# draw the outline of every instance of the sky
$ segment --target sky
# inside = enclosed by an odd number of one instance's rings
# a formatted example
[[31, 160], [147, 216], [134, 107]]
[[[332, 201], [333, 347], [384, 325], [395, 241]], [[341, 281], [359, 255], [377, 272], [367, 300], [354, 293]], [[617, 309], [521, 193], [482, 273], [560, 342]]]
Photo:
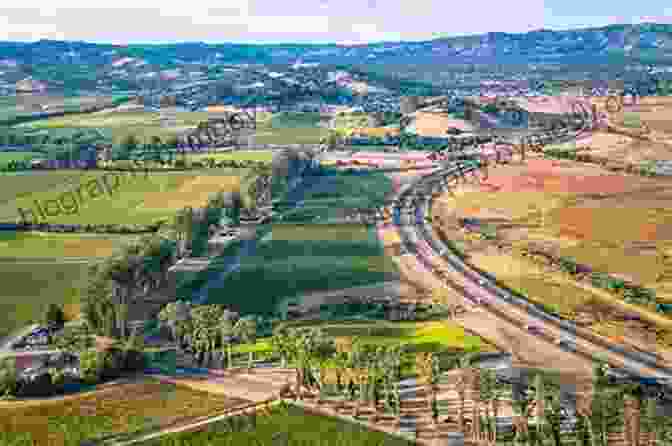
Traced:
[[200, 41], [208, 43], [229, 42], [268, 43], [304, 42], [325, 43], [360, 43], [376, 41], [425, 40], [438, 37], [499, 32], [519, 33], [540, 29], [567, 29], [621, 23], [636, 23], [647, 22], [672, 23], [672, 6], [669, 0], [640, 0], [636, 2], [605, 0], [502, 0], [456, 2], [447, 0], [226, 0], [216, 2], [212, 0], [117, 0], [104, 7], [93, 6], [95, 2], [80, 0], [21, 0], [20, 7], [0, 8], [0, 40], [33, 41], [41, 39], [76, 40], [113, 44]]

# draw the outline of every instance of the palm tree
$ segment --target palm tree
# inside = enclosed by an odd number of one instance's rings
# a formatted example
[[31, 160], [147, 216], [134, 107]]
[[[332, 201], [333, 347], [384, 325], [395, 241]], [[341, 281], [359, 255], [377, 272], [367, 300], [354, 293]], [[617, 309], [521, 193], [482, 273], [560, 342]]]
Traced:
[[223, 312], [222, 306], [216, 305], [200, 305], [191, 309], [190, 315], [193, 322], [194, 328], [192, 335], [194, 344], [198, 347], [197, 349], [202, 356], [205, 356], [206, 361], [206, 365], [209, 365], [210, 355], [215, 350], [220, 332], [219, 327], [219, 322]]
[[248, 370], [252, 369], [254, 354], [252, 347], [256, 341], [257, 327], [257, 323], [255, 317], [247, 316], [249, 317], [240, 318], [234, 326], [234, 331], [241, 341], [250, 345], [250, 350], [248, 356]]
[[231, 356], [232, 344], [232, 340], [235, 334], [234, 326], [237, 314], [227, 309], [225, 309], [220, 317], [218, 326], [220, 333], [220, 338], [226, 347], [226, 368], [232, 367], [232, 360]]
[[316, 376], [315, 377], [319, 392], [317, 403], [321, 404], [325, 389], [324, 379], [325, 373], [325, 369], [336, 352], [336, 347], [333, 339], [326, 337], [323, 331], [318, 328], [311, 333], [313, 337], [312, 349], [310, 353], [310, 358], [311, 368]]
[[371, 351], [374, 347], [361, 341], [360, 339], [355, 339], [353, 342], [352, 355], [353, 365], [356, 370], [360, 371], [358, 378], [359, 388], [359, 396], [355, 408], [355, 417], [357, 417], [359, 413], [361, 405], [365, 400], [366, 396], [365, 388], [366, 384], [365, 375], [361, 371], [368, 369], [371, 362]]
[[598, 442], [604, 446], [606, 442], [606, 421], [605, 417], [607, 401], [606, 396], [606, 389], [609, 384], [606, 372], [608, 366], [605, 360], [601, 358], [597, 358], [593, 366], [593, 392], [592, 411], [592, 415], [597, 415], [600, 422], [598, 427], [601, 434], [599, 438], [596, 435], [595, 428], [592, 416], [587, 417], [586, 421], [592, 445], [596, 446]]
[[[485, 412], [486, 424], [489, 436], [488, 441], [495, 443], [496, 441], [496, 423], [497, 411], [495, 408], [495, 402], [498, 398], [497, 387], [497, 380], [495, 371], [490, 369], [481, 369], [480, 374], [480, 382], [479, 386], [480, 396], [480, 400], [485, 403]], [[491, 417], [491, 407], [493, 415]]]
[[543, 434], [544, 409], [545, 402], [544, 393], [544, 379], [543, 372], [537, 371], [535, 378], [535, 396], [536, 418], [536, 442], [543, 445]]
[[178, 244], [178, 256], [182, 256], [187, 247], [192, 241], [194, 229], [194, 213], [192, 207], [187, 207], [177, 213], [174, 224], [174, 227], [177, 234]]
[[117, 326], [120, 332], [122, 338], [126, 338], [126, 327], [129, 301], [132, 301], [133, 292], [138, 274], [138, 259], [129, 255], [122, 255], [112, 260], [108, 274], [115, 284], [115, 293], [117, 313]]
[[272, 348], [280, 355], [281, 361], [281, 368], [287, 368], [287, 360], [290, 353], [292, 339], [289, 330], [286, 325], [282, 324], [273, 329], [273, 334], [270, 341]]
[[398, 386], [398, 382], [400, 379], [402, 345], [388, 345], [385, 349], [381, 363], [382, 363], [381, 370], [383, 374], [383, 390], [387, 407], [392, 409], [397, 419], [397, 424], [400, 424], [400, 414]]
[[525, 389], [521, 392], [514, 392], [513, 406], [514, 414], [514, 422], [516, 429], [514, 441], [515, 445], [525, 444], [529, 444], [530, 439], [528, 429], [530, 413], [530, 410], [535, 397], [528, 389]]
[[467, 382], [465, 372], [472, 362], [475, 357], [476, 353], [471, 351], [460, 354], [458, 361], [458, 367], [462, 369], [458, 381], [457, 389], [460, 401], [458, 416], [458, 422], [460, 430], [464, 432], [465, 426], [465, 395]]
[[170, 329], [173, 340], [177, 341], [177, 331], [176, 327], [177, 321], [177, 310], [176, 312], [177, 303], [173, 302], [169, 303], [159, 312], [157, 317], [162, 323], [167, 325]]

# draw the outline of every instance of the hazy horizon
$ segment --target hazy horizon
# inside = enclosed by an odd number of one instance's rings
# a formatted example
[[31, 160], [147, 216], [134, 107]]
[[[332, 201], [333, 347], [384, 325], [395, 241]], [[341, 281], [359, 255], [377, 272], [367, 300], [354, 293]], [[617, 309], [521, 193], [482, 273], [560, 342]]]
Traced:
[[647, 22], [672, 23], [672, 9], [660, 0], [641, 1], [636, 4], [620, 2], [580, 2], [576, 0], [513, 0], [509, 2], [470, 4], [469, 8], [451, 7], [437, 0], [396, 1], [392, 0], [297, 0], [289, 2], [262, 0], [227, 0], [222, 7], [209, 0], [197, 0], [181, 4], [149, 0], [138, 7], [128, 0], [118, 0], [113, 7], [94, 7], [77, 0], [54, 0], [46, 7], [36, 0], [24, 0], [21, 8], [0, 8], [0, 40], [30, 42], [43, 39], [115, 44], [159, 44], [201, 42], [205, 43], [292, 44], [357, 44], [387, 41], [415, 41], [492, 32], [523, 33], [540, 29], [561, 30]]

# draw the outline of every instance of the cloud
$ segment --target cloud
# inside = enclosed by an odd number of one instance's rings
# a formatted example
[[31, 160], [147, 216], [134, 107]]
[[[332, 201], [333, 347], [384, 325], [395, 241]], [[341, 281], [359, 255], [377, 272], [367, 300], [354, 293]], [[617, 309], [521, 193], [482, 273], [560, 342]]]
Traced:
[[[51, 0], [46, 7], [44, 0], [22, 0], [19, 8], [0, 8], [0, 39], [35, 40], [42, 38], [96, 41], [116, 43], [131, 42], [193, 41], [216, 42], [278, 42], [305, 41], [324, 42], [386, 40], [421, 40], [443, 35], [468, 35], [494, 31], [507, 32], [523, 32], [544, 27], [556, 29], [579, 25], [592, 26], [616, 23], [612, 19], [617, 16], [628, 19], [619, 21], [629, 23], [635, 15], [629, 10], [637, 6], [637, 16], [645, 12], [641, 5], [611, 4], [612, 18], [603, 14], [603, 8], [574, 0], [512, 0], [482, 4], [475, 3], [459, 7], [441, 0], [296, 0], [286, 2], [275, 0], [229, 0], [217, 2], [210, 0], [191, 0], [187, 2], [159, 0], [119, 0], [98, 4], [82, 0]], [[669, 23], [672, 11], [659, 7], [656, 13], [663, 12], [662, 16], [646, 16]], [[580, 6], [581, 15], [576, 17], [577, 6]]]

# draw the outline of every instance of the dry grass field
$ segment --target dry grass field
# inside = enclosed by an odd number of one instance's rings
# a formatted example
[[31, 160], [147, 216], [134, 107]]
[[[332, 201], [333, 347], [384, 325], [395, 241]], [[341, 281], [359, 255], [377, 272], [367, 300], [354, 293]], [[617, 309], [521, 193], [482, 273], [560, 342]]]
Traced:
[[[443, 230], [447, 238], [462, 244], [474, 264], [493, 274], [504, 283], [541, 303], [556, 305], [562, 314], [569, 317], [575, 316], [579, 307], [595, 296], [585, 284], [575, 284], [561, 271], [521, 255], [525, 250], [536, 249], [556, 257], [568, 257], [595, 270], [624, 278], [655, 291], [658, 299], [672, 301], [672, 208], [668, 205], [672, 200], [672, 179], [650, 178], [610, 173], [599, 167], [567, 161], [529, 159], [525, 165], [516, 164], [492, 168], [489, 179], [481, 184], [462, 185], [453, 196], [445, 194], [436, 204], [433, 210], [434, 218], [445, 222]], [[473, 218], [498, 237], [496, 241], [485, 241], [453, 224], [458, 218]]]

